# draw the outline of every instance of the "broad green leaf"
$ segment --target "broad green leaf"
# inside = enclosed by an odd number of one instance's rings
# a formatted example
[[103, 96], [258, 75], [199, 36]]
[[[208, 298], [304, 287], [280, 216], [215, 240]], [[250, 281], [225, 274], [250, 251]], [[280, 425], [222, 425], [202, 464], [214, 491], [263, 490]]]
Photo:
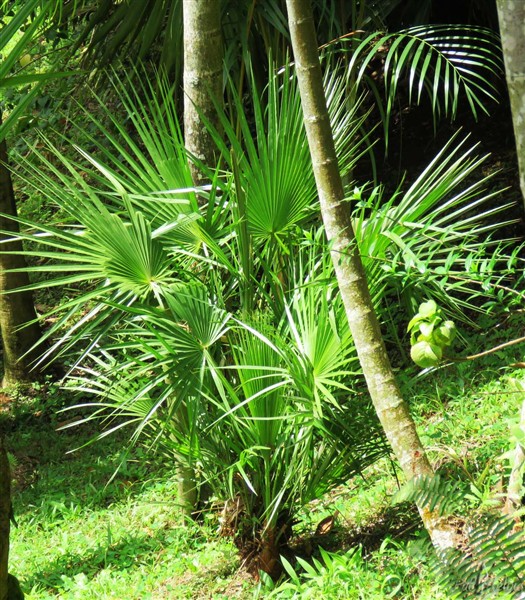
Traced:
[[421, 341], [413, 345], [410, 352], [412, 360], [419, 366], [423, 368], [433, 367], [438, 365], [442, 358], [442, 351], [440, 347], [427, 341]]
[[434, 323], [432, 322], [424, 322], [419, 324], [419, 329], [422, 335], [426, 340], [430, 340], [432, 336], [434, 329]]
[[438, 313], [438, 308], [436, 303], [432, 300], [428, 300], [420, 305], [418, 313], [422, 318], [427, 319], [431, 318]]
[[457, 334], [455, 323], [452, 321], [446, 321], [435, 329], [433, 335], [435, 342], [443, 348], [451, 345], [455, 338]]

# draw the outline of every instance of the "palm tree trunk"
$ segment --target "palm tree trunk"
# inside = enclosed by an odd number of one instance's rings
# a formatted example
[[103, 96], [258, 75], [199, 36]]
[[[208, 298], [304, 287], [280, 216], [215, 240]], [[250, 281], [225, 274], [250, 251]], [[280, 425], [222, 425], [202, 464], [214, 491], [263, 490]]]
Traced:
[[513, 120], [518, 162], [520, 174], [520, 184], [523, 197], [525, 203], [525, 24], [525, 1], [512, 2], [505, 0], [497, 0], [497, 6], [507, 82], [510, 99]]
[[[25, 290], [7, 294], [3, 293], [29, 285], [29, 279], [26, 272], [9, 272], [13, 269], [23, 269], [27, 266], [21, 253], [22, 247], [21, 241], [9, 242], [8, 249], [14, 254], [0, 254], [0, 324], [3, 348], [4, 373], [2, 385], [5, 386], [32, 380], [37, 373], [29, 367], [38, 354], [32, 349], [41, 336], [31, 293]], [[17, 223], [8, 217], [17, 215], [15, 200], [11, 176], [7, 163], [7, 152], [5, 139], [0, 144], [0, 231], [8, 231], [16, 235], [19, 231]], [[11, 236], [0, 233], [0, 243]], [[27, 323], [32, 323], [22, 329], [18, 328]]]
[[[218, 126], [218, 119], [213, 100], [220, 101], [222, 94], [222, 47], [221, 24], [221, 4], [219, 0], [183, 0], [184, 56], [184, 73], [183, 77], [184, 97], [184, 125], [186, 150], [207, 166], [214, 166], [214, 144], [208, 130], [202, 125], [200, 113], [214, 125]], [[193, 181], [196, 186], [204, 183], [203, 174], [191, 163]]]
[[[218, 117], [213, 100], [219, 101], [222, 96], [222, 46], [221, 23], [221, 3], [217, 0], [183, 0], [183, 26], [184, 64], [183, 76], [184, 98], [184, 133], [186, 150], [207, 166], [215, 166], [214, 142], [201, 120], [201, 114], [213, 124], [217, 125]], [[197, 500], [194, 469], [187, 465], [179, 464], [177, 474], [179, 497], [186, 515], [191, 516], [195, 509]], [[190, 161], [193, 182], [196, 187], [207, 182], [201, 171]], [[175, 415], [176, 420], [184, 421], [184, 417]]]
[[[386, 435], [407, 479], [432, 475], [433, 471], [420, 440], [414, 423], [396, 382], [385, 347], [377, 318], [374, 310], [351, 222], [348, 204], [345, 200], [325, 98], [313, 19], [309, 0], [287, 0], [288, 17], [306, 130], [320, 202], [322, 216], [341, 295], [343, 300], [350, 329], [373, 404]], [[437, 516], [424, 507], [420, 507], [420, 514], [435, 545], [441, 548], [454, 546], [453, 532]]]

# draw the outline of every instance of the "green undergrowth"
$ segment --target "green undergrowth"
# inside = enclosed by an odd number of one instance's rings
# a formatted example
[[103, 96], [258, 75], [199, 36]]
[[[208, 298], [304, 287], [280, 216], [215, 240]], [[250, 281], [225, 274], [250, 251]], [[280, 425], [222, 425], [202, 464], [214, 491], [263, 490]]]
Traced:
[[[417, 511], [410, 504], [393, 505], [391, 500], [398, 488], [396, 468], [385, 458], [354, 480], [306, 508], [295, 527], [289, 555], [285, 556], [285, 576], [277, 583], [254, 581], [243, 569], [232, 541], [219, 536], [220, 507], [214, 507], [196, 523], [184, 523], [179, 510], [172, 466], [136, 446], [125, 456], [120, 453], [125, 441], [120, 433], [84, 447], [93, 432], [84, 426], [57, 430], [71, 415], [54, 412], [71, 402], [66, 393], [50, 381], [27, 390], [14, 390], [1, 398], [0, 425], [6, 430], [14, 476], [14, 505], [18, 526], [12, 532], [11, 571], [19, 577], [28, 600], [57, 598], [91, 600], [103, 598], [125, 599], [330, 598], [378, 599], [383, 598], [412, 598], [437, 600], [448, 597], [444, 590], [437, 589]], [[402, 373], [401, 382], [435, 466], [445, 475], [464, 484], [466, 510], [487, 510], [499, 501], [507, 483], [508, 461], [503, 455], [514, 445], [509, 426], [518, 419], [522, 398], [512, 385], [512, 378], [523, 378], [521, 370], [507, 366], [521, 361], [524, 347], [518, 345], [474, 361], [459, 362], [428, 374]], [[490, 348], [519, 334], [519, 317], [471, 339], [478, 350]], [[332, 516], [333, 524], [321, 532], [320, 523]]]

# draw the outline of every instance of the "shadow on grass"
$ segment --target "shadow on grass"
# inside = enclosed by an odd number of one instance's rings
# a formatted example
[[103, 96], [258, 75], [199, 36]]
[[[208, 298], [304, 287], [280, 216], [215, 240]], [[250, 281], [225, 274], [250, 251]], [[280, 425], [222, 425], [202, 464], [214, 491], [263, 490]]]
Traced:
[[318, 547], [331, 552], [338, 552], [343, 553], [353, 548], [361, 547], [365, 556], [379, 549], [386, 538], [390, 538], [399, 541], [407, 541], [416, 537], [423, 527], [417, 509], [414, 504], [402, 503], [397, 505], [387, 507], [378, 513], [363, 525], [351, 527], [341, 523], [337, 525], [328, 533], [324, 535], [306, 535], [297, 538], [291, 546], [292, 553], [307, 558], [315, 554]]
[[58, 592], [64, 588], [64, 584], [68, 579], [72, 579], [83, 573], [88, 579], [92, 579], [103, 569], [130, 570], [136, 565], [143, 565], [156, 560], [156, 553], [168, 544], [167, 536], [161, 532], [154, 537], [143, 535], [130, 535], [125, 537], [118, 542], [105, 547], [99, 546], [81, 553], [69, 552], [46, 564], [38, 571], [26, 576], [22, 573], [17, 574], [21, 580], [23, 589], [30, 589], [36, 585], [45, 587], [49, 591]]
[[[36, 430], [27, 430], [8, 439], [8, 445], [12, 458], [12, 470], [14, 478], [13, 497], [15, 512], [22, 520], [26, 517], [31, 520], [35, 513], [49, 512], [50, 505], [56, 507], [55, 513], [61, 505], [66, 518], [69, 506], [74, 510], [92, 510], [103, 509], [114, 503], [124, 502], [133, 495], [142, 493], [162, 480], [168, 482], [171, 473], [139, 447], [126, 453], [127, 438], [122, 435], [109, 436], [92, 444], [81, 447], [93, 438], [94, 431], [81, 428], [59, 431], [49, 424]], [[75, 448], [80, 448], [72, 453], [68, 453]]]

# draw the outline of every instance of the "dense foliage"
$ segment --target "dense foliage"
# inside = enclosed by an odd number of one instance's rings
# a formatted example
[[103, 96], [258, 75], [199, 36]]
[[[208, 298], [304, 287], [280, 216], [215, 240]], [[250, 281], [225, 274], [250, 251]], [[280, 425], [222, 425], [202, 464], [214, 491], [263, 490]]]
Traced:
[[[288, 548], [298, 513], [384, 458], [389, 452], [367, 393], [326, 244], [294, 70], [288, 58], [288, 39], [282, 12], [236, 6], [224, 4], [225, 64], [232, 76], [225, 78], [225, 99], [214, 98], [219, 125], [201, 119], [216, 147], [217, 164], [207, 165], [186, 151], [180, 124], [179, 69], [174, 51], [180, 31], [168, 27], [159, 46], [155, 39], [181, 10], [181, 2], [159, 2], [133, 6], [109, 2], [94, 10], [90, 2], [73, 2], [58, 12], [51, 1], [35, 16], [0, 77], [8, 75], [29, 38], [47, 20], [63, 32], [72, 22], [73, 52], [89, 40], [83, 64], [140, 46], [137, 57], [158, 56], [166, 70], [148, 66], [99, 72], [98, 91], [82, 89], [90, 101], [73, 104], [65, 131], [37, 132], [28, 142], [32, 152], [15, 157], [22, 184], [52, 213], [49, 220], [11, 215], [21, 234], [4, 231], [3, 256], [11, 254], [10, 243], [24, 241], [28, 266], [20, 269], [34, 278], [24, 291], [67, 290], [67, 294], [45, 311], [40, 364], [61, 363], [66, 369], [65, 389], [75, 393], [74, 418], [64, 426], [88, 425], [95, 440], [126, 432], [125, 446], [146, 448], [169, 465], [179, 484], [177, 501], [189, 516], [222, 505], [221, 532], [232, 536], [254, 575], [261, 569], [277, 579], [283, 567], [296, 585], [302, 585], [292, 563], [275, 558]], [[400, 368], [408, 367], [406, 324], [412, 332], [412, 359], [425, 369], [465, 347], [465, 337], [455, 334], [455, 326], [474, 327], [479, 314], [501, 315], [519, 304], [521, 246], [506, 233], [512, 218], [491, 173], [479, 175], [487, 157], [478, 157], [468, 137], [456, 133], [413, 181], [381, 182], [377, 174], [376, 137], [381, 129], [385, 149], [400, 92], [408, 105], [428, 98], [435, 129], [443, 116], [456, 117], [461, 100], [475, 116], [495, 97], [501, 65], [495, 34], [479, 27], [417, 26], [394, 33], [378, 33], [369, 26], [384, 23], [391, 11], [347, 14], [357, 27], [352, 34], [324, 47], [324, 82], [341, 175], [375, 310], [380, 317], [389, 351]], [[326, 553], [314, 566], [299, 562], [310, 578], [339, 564]], [[319, 3], [320, 30], [337, 31], [335, 15], [324, 13]], [[375, 181], [359, 181], [355, 174], [370, 160]], [[195, 188], [189, 163], [199, 168], [209, 183]], [[354, 552], [343, 559], [347, 570], [361, 556]], [[36, 86], [20, 105], [22, 111], [39, 91]], [[265, 61], [255, 61], [254, 46], [264, 50]], [[25, 21], [31, 12], [14, 14], [12, 22]], [[509, 533], [506, 522], [498, 525], [501, 540]]]

